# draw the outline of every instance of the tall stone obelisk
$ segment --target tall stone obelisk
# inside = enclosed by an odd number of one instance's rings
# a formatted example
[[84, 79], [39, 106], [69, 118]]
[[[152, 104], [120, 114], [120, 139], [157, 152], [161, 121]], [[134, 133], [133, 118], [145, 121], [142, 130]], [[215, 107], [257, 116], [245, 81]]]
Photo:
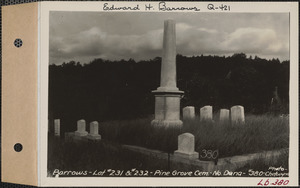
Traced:
[[150, 123], [155, 126], [175, 127], [179, 127], [182, 125], [182, 121], [180, 119], [180, 100], [184, 92], [179, 90], [176, 85], [176, 40], [175, 25], [175, 21], [171, 20], [166, 20], [164, 23], [163, 49], [161, 69], [161, 79], [160, 86], [155, 91], [151, 91], [155, 94], [155, 119]]

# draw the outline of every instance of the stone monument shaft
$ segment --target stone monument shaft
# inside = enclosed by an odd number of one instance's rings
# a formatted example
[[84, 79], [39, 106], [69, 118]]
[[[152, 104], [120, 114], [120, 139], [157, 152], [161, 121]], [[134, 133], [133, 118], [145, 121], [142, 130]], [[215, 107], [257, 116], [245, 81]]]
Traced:
[[160, 86], [155, 91], [151, 91], [155, 94], [155, 119], [150, 123], [155, 126], [174, 127], [178, 127], [182, 125], [182, 121], [180, 119], [180, 99], [184, 92], [179, 90], [176, 85], [176, 42], [175, 25], [175, 21], [171, 20], [166, 20], [164, 23], [163, 53], [161, 69], [161, 79]]
[[164, 26], [163, 45], [163, 54], [162, 58], [161, 75], [161, 80], [160, 84], [161, 88], [168, 89], [175, 89], [179, 90], [176, 87], [176, 36], [175, 25], [175, 21], [171, 20], [168, 20], [164, 22]]

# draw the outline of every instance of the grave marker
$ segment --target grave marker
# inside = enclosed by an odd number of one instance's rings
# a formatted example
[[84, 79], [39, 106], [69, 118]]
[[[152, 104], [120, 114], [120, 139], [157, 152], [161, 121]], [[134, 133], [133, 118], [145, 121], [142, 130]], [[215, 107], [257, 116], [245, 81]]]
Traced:
[[245, 107], [241, 106], [238, 105], [236, 106], [231, 107], [231, 122], [234, 124], [241, 123], [245, 123], [244, 108]]
[[230, 112], [228, 109], [221, 109], [220, 112], [220, 122], [228, 122], [230, 119], [229, 120]]
[[180, 119], [180, 99], [184, 92], [178, 89], [176, 83], [176, 29], [174, 20], [166, 20], [164, 23], [163, 46], [163, 51], [161, 67], [161, 71], [160, 86], [153, 92], [155, 96], [155, 119], [150, 123], [154, 126], [167, 127], [181, 127], [183, 123]]
[[94, 121], [90, 123], [90, 132], [88, 136], [88, 139], [95, 140], [100, 140], [101, 138], [101, 134], [100, 136], [98, 132], [99, 124], [97, 121]]
[[200, 110], [200, 121], [212, 121], [213, 117], [212, 112], [212, 106], [207, 105], [207, 106], [202, 107]]
[[85, 120], [81, 119], [83, 120], [78, 120], [77, 123], [77, 131], [75, 131], [75, 136], [87, 136], [88, 134], [88, 132], [86, 130], [86, 124]]
[[60, 136], [60, 119], [55, 119], [54, 122], [54, 135], [56, 136]]
[[199, 153], [194, 151], [195, 145], [195, 140], [194, 135], [193, 135], [190, 133], [184, 133], [178, 136], [178, 151], [177, 149], [174, 153], [174, 156], [185, 157], [183, 158], [194, 159], [198, 159], [199, 157]]
[[183, 119], [194, 119], [195, 117], [195, 108], [192, 106], [188, 106], [184, 108], [183, 109]]

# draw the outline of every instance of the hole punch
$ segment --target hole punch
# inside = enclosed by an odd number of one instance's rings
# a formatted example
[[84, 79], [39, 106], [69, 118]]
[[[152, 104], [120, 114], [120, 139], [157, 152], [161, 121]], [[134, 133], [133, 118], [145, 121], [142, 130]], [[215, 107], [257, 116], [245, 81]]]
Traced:
[[18, 48], [20, 48], [23, 44], [23, 43], [21, 39], [17, 38], [16, 40], [15, 38], [14, 45]]
[[14, 149], [17, 153], [18, 152], [22, 151], [23, 147], [22, 145], [23, 144], [17, 143], [14, 145]]

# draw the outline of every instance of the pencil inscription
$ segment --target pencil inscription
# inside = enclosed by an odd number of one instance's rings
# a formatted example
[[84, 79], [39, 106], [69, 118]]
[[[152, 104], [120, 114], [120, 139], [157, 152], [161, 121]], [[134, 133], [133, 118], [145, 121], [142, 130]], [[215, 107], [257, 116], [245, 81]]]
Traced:
[[134, 6], [119, 6], [121, 7], [116, 6], [113, 4], [110, 5], [109, 3], [104, 3], [103, 8], [103, 10], [107, 11], [120, 10], [130, 10], [139, 11], [140, 9], [139, 4], [138, 4]]
[[197, 6], [187, 7], [181, 6], [175, 7], [169, 6], [165, 3], [167, 2], [160, 2], [159, 5], [159, 10], [162, 11], [174, 11], [178, 10], [185, 11], [200, 11], [200, 8], [196, 7]]

